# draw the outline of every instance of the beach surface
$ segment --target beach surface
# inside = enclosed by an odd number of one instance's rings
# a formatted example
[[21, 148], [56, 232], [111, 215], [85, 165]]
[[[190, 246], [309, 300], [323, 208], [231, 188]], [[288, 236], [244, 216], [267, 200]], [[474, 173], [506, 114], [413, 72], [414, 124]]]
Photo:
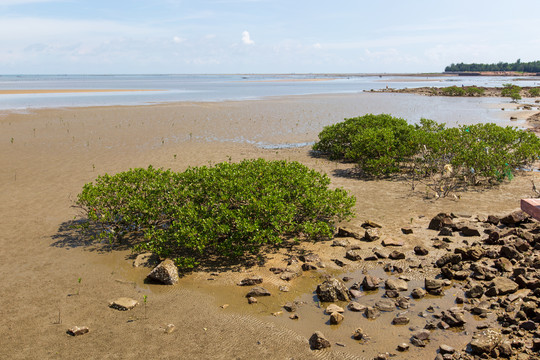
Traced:
[[[255, 158], [297, 161], [331, 176], [333, 187], [343, 187], [357, 197], [355, 226], [369, 219], [382, 225], [386, 236], [404, 240], [406, 252], [430, 239], [426, 229], [430, 218], [441, 212], [476, 215], [505, 214], [519, 207], [519, 199], [532, 196], [531, 181], [537, 174], [532, 172], [490, 190], [461, 193], [460, 198], [426, 199], [404, 182], [388, 180], [366, 181], [350, 176], [351, 165], [312, 156], [310, 146], [324, 126], [366, 112], [424, 116], [438, 112], [441, 119], [467, 122], [468, 106], [480, 108], [475, 116], [500, 119], [505, 125], [509, 110], [502, 116], [493, 109], [466, 100], [450, 99], [435, 110], [415, 94], [368, 94], [296, 96], [252, 101], [189, 103], [179, 103], [144, 106], [44, 109], [20, 113], [5, 111], [0, 114], [0, 213], [0, 267], [2, 275], [2, 326], [0, 330], [0, 359], [61, 359], [82, 357], [92, 359], [186, 358], [201, 359], [363, 359], [384, 351], [395, 352], [396, 345], [409, 339], [407, 327], [393, 328], [383, 322], [372, 322], [360, 316], [348, 325], [337, 328], [327, 325], [322, 310], [312, 305], [306, 307], [305, 318], [293, 321], [280, 312], [284, 302], [311, 298], [323, 275], [315, 272], [286, 284], [267, 270], [272, 265], [283, 265], [287, 255], [284, 251], [272, 254], [264, 266], [216, 269], [188, 274], [175, 286], [161, 286], [144, 282], [149, 269], [132, 267], [133, 255], [129, 250], [95, 242], [81, 236], [71, 227], [78, 212], [73, 206], [83, 185], [106, 173], [112, 174], [134, 168], [152, 166], [181, 171], [189, 167]], [[244, 296], [247, 290], [235, 285], [241, 278], [259, 274], [265, 277], [265, 285], [273, 295], [249, 306]], [[410, 359], [435, 358], [438, 343], [444, 341], [461, 348], [471, 339], [465, 336], [437, 336], [426, 349], [412, 348], [405, 356]], [[345, 272], [330, 261], [341, 249], [333, 248], [327, 242], [304, 245], [307, 250], [316, 251], [327, 265], [327, 271], [342, 276]], [[334, 344], [331, 350], [311, 351], [307, 340], [314, 331], [322, 331]], [[141, 303], [134, 310], [121, 312], [108, 308], [108, 302], [120, 297], [132, 297]], [[373, 340], [364, 346], [351, 339], [350, 328], [365, 327]], [[73, 338], [65, 333], [71, 326], [89, 326], [90, 333]], [[416, 233], [405, 238], [399, 229], [411, 225]], [[169, 334], [165, 331], [168, 324], [174, 324], [177, 330]], [[292, 291], [280, 292], [278, 287], [287, 284]], [[362, 269], [354, 267], [348, 270], [351, 275]], [[143, 306], [144, 294], [148, 302]]]

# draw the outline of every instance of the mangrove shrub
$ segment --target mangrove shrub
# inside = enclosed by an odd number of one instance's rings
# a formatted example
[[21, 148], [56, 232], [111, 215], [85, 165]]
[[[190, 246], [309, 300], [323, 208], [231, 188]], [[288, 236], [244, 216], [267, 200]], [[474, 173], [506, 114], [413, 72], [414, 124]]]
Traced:
[[78, 197], [78, 204], [84, 211], [87, 226], [113, 242], [128, 237], [137, 239], [134, 246], [136, 250], [149, 250], [163, 257], [172, 257], [180, 267], [189, 268], [196, 266], [202, 257], [213, 255], [224, 257], [239, 257], [246, 253], [257, 253], [263, 245], [279, 245], [285, 238], [317, 239], [328, 238], [333, 235], [335, 223], [351, 217], [355, 199], [343, 190], [329, 188], [330, 181], [328, 177], [297, 162], [257, 160], [244, 160], [239, 163], [221, 163], [214, 166], [192, 167], [181, 173], [149, 167], [145, 169], [134, 169], [114, 175], [101, 175], [94, 182], [86, 184]]

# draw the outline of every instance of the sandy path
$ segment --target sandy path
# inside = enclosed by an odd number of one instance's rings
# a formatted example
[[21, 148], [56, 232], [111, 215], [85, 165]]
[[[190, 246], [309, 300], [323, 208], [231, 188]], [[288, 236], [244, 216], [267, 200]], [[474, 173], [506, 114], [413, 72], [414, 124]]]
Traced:
[[[224, 272], [215, 282], [206, 282], [207, 274], [194, 274], [183, 278], [178, 286], [167, 288], [144, 284], [145, 270], [131, 269], [128, 251], [100, 251], [100, 246], [84, 244], [65, 227], [77, 212], [71, 206], [82, 186], [100, 174], [118, 172], [131, 168], [152, 165], [181, 171], [187, 167], [223, 161], [257, 158], [297, 160], [332, 176], [333, 185], [347, 188], [358, 197], [356, 224], [368, 218], [381, 223], [389, 236], [399, 236], [399, 227], [413, 223], [421, 228], [427, 220], [419, 215], [433, 216], [442, 210], [477, 214], [505, 213], [519, 206], [519, 199], [531, 194], [530, 175], [487, 192], [471, 192], [463, 195], [460, 201], [451, 200], [427, 201], [420, 196], [411, 194], [407, 184], [390, 181], [363, 181], [340, 176], [349, 166], [311, 157], [309, 147], [288, 149], [262, 149], [251, 144], [260, 142], [266, 144], [313, 142], [323, 125], [362, 113], [355, 96], [327, 96], [322, 103], [320, 97], [302, 97], [246, 102], [172, 104], [152, 106], [41, 110], [27, 114], [0, 114], [0, 200], [0, 267], [2, 275], [2, 309], [3, 325], [0, 329], [0, 358], [31, 359], [80, 357], [105, 359], [158, 358], [236, 359], [265, 358], [361, 358], [363, 353], [357, 348], [340, 348], [315, 354], [308, 349], [307, 338], [315, 329], [331, 333], [327, 328], [290, 330], [284, 322], [275, 322], [266, 315], [299, 293], [276, 296], [263, 307], [248, 309], [237, 286], [229, 290], [224, 285], [234, 283], [243, 273]], [[108, 308], [108, 301], [121, 296], [133, 297], [141, 301], [144, 294], [148, 295], [148, 318], [144, 319], [143, 305], [122, 314]], [[74, 325], [88, 325], [92, 331], [85, 336], [72, 338], [66, 335], [66, 329]], [[179, 329], [166, 336], [161, 329], [171, 322]], [[420, 236], [409, 237], [410, 245], [426, 240]], [[422, 357], [412, 350], [408, 357]], [[225, 310], [219, 306], [230, 302]], [[56, 324], [59, 314], [62, 324]]]

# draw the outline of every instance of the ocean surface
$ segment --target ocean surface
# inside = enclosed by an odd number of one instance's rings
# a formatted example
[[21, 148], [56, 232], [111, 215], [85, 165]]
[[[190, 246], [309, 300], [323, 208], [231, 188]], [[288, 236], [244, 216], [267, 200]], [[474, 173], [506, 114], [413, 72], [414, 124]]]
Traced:
[[100, 89], [145, 90], [137, 91], [32, 94], [0, 94], [0, 110], [16, 110], [23, 111], [27, 109], [69, 107], [125, 105], [144, 105], [160, 103], [187, 101], [217, 101], [258, 99], [273, 96], [324, 94], [357, 93], [372, 89], [418, 87], [428, 86], [441, 87], [456, 85], [501, 86], [505, 83], [516, 83], [522, 86], [540, 86], [540, 78], [520, 77], [451, 77], [445, 76], [437, 77], [415, 76], [377, 75], [296, 75], [291, 75], [0, 75], [0, 90], [83, 89], [93, 90]]

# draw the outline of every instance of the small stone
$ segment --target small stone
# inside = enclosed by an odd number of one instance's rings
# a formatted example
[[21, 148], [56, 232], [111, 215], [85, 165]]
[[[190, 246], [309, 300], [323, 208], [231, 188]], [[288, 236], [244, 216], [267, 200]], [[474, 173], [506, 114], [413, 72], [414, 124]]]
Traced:
[[263, 282], [263, 278], [258, 276], [253, 276], [255, 277], [246, 278], [240, 281], [241, 282], [236, 285], [240, 286], [251, 286], [255, 285], [260, 284]]
[[316, 263], [322, 260], [320, 258], [318, 254], [313, 253], [309, 253], [311, 254], [302, 255], [298, 258], [302, 261], [307, 263], [311, 262]]
[[347, 247], [351, 244], [350, 243], [348, 240], [344, 239], [335, 239], [332, 244], [332, 246], [337, 247]]
[[396, 310], [395, 309], [395, 303], [393, 300], [389, 299], [381, 299], [375, 303], [375, 307], [382, 311], [388, 312]]
[[349, 290], [351, 297], [352, 298], [357, 299], [365, 295], [364, 294], [364, 293], [358, 290], [353, 289], [349, 289]]
[[364, 315], [365, 315], [367, 319], [375, 319], [381, 315], [380, 310], [374, 307], [371, 307], [369, 306], [365, 308]]
[[342, 313], [344, 312], [344, 309], [335, 304], [330, 304], [325, 310], [326, 314], [331, 314], [335, 312]]
[[408, 317], [402, 315], [398, 315], [392, 320], [392, 324], [395, 325], [405, 325], [409, 324], [410, 320]]
[[330, 324], [334, 325], [338, 325], [339, 324], [344, 320], [344, 316], [341, 314], [337, 312], [333, 312], [330, 316]]
[[133, 299], [125, 297], [121, 297], [109, 303], [109, 307], [117, 310], [124, 311], [130, 310], [134, 308], [134, 307], [138, 305], [137, 301]]
[[385, 288], [389, 290], [406, 291], [408, 290], [408, 285], [406, 281], [399, 279], [394, 278], [390, 278], [386, 280], [385, 284]]
[[441, 280], [425, 278], [425, 290], [429, 293], [433, 295], [443, 295], [443, 291], [442, 287], [443, 285], [443, 281]]
[[297, 309], [297, 305], [295, 303], [291, 302], [287, 302], [283, 307], [287, 312], [295, 312]]
[[363, 237], [360, 235], [361, 229], [354, 227], [349, 226], [345, 227], [339, 227], [338, 230], [337, 237], [351, 237], [359, 240]]
[[361, 328], [357, 328], [354, 332], [352, 336], [355, 340], [361, 340], [365, 337], [365, 333], [364, 332]]
[[405, 227], [401, 228], [402, 233], [406, 235], [411, 234], [413, 234], [413, 229], [409, 227]]
[[417, 245], [419, 246], [415, 246], [414, 249], [415, 254], [419, 256], [425, 256], [429, 254], [429, 250], [426, 247], [422, 245]]
[[390, 259], [397, 260], [405, 259], [405, 255], [404, 253], [397, 250], [395, 250], [388, 255], [388, 256]]
[[175, 325], [171, 323], [172, 324], [168, 324], [165, 328], [163, 333], [170, 334], [176, 330], [176, 329]]
[[431, 334], [432, 333], [428, 330], [422, 329], [423, 330], [419, 330], [414, 333], [413, 332], [413, 337], [420, 340], [428, 340]]
[[89, 328], [87, 326], [83, 326], [79, 327], [80, 326], [75, 326], [67, 330], [67, 333], [72, 336], [79, 336], [85, 334], [89, 332]]
[[406, 343], [402, 343], [398, 345], [397, 348], [398, 351], [403, 352], [409, 350], [410, 346]]
[[366, 275], [363, 280], [362, 283], [362, 287], [363, 289], [368, 291], [370, 290], [374, 290], [378, 289], [380, 281], [379, 279], [375, 277], [370, 275]]
[[350, 302], [347, 306], [347, 308], [351, 311], [356, 312], [360, 312], [365, 311], [366, 307], [367, 306], [362, 305], [357, 302]]
[[380, 230], [377, 228], [367, 228], [365, 232], [363, 240], [370, 242], [378, 240], [380, 238], [381, 234]]
[[291, 314], [289, 317], [289, 319], [294, 320], [298, 320], [299, 318], [298, 314], [294, 313], [296, 314]]
[[168, 285], [172, 285], [176, 284], [179, 280], [178, 271], [177, 267], [171, 259], [166, 259], [157, 266], [149, 273], [147, 277], [151, 279]]
[[455, 348], [454, 348], [450, 346], [445, 344], [441, 344], [439, 347], [439, 350], [441, 354], [453, 354], [455, 352]]
[[224, 304], [220, 306], [222, 309], [225, 309], [229, 307], [231, 305], [227, 304]]
[[289, 292], [290, 290], [288, 286], [284, 285], [279, 287], [279, 291], [284, 292]]
[[400, 247], [404, 245], [403, 241], [392, 239], [387, 238], [383, 240], [382, 240], [381, 244], [386, 247], [391, 246]]
[[325, 302], [334, 302], [339, 300], [344, 301], [350, 301], [350, 295], [348, 290], [344, 283], [334, 277], [325, 281], [321, 284], [317, 286], [316, 292], [318, 297], [320, 301]]
[[426, 292], [424, 289], [420, 288], [416, 288], [412, 290], [411, 295], [412, 297], [416, 299], [420, 299], [426, 296]]
[[330, 343], [322, 333], [318, 331], [317, 331], [310, 337], [309, 342], [311, 349], [316, 350], [318, 350], [331, 347]]
[[303, 266], [301, 267], [303, 271], [310, 271], [318, 269], [316, 268], [318, 267], [310, 263], [305, 263], [301, 265]]
[[362, 252], [359, 250], [348, 250], [345, 255], [345, 259], [346, 258], [352, 261], [358, 261], [362, 260]]
[[246, 293], [246, 297], [253, 297], [270, 296], [271, 294], [269, 291], [262, 287], [253, 287], [247, 295]]
[[247, 299], [249, 304], [254, 304], [258, 302], [257, 298], [253, 297], [248, 297]]

